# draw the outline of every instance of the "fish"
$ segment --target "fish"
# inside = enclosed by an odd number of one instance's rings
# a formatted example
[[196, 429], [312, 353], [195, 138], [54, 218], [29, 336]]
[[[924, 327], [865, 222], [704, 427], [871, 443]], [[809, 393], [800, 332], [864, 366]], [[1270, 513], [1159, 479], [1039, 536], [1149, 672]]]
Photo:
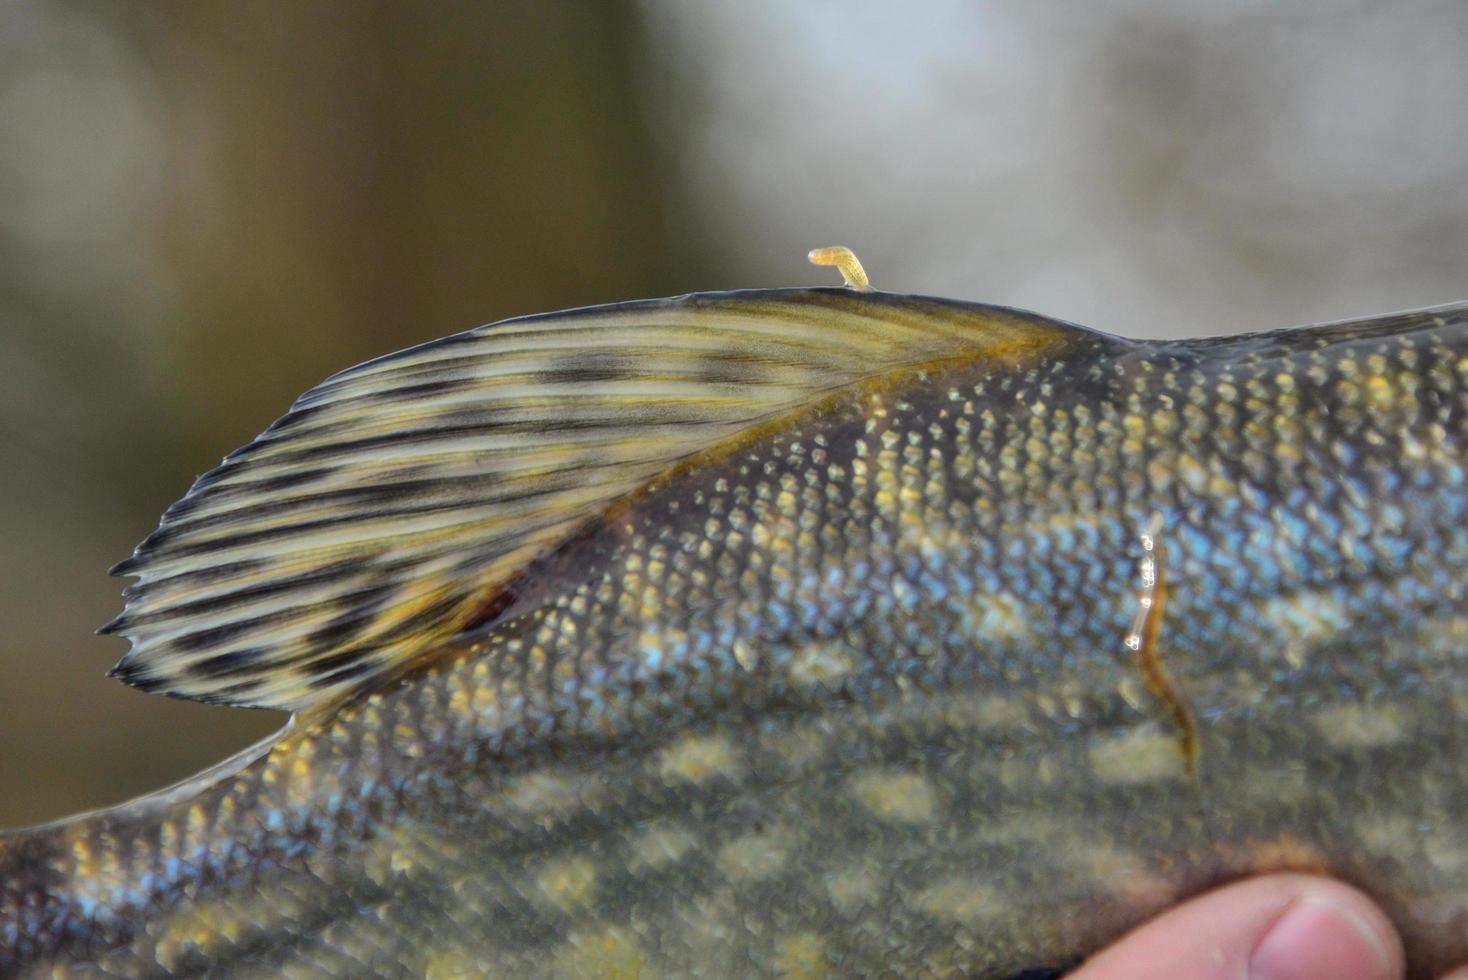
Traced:
[[116, 807], [0, 836], [0, 975], [629, 977], [1056, 976], [1165, 907], [1232, 878], [1279, 869], [1329, 873], [1365, 889], [1401, 928], [1414, 978], [1468, 958], [1468, 599], [1468, 304], [1264, 333], [1184, 340], [1131, 340], [1010, 308], [873, 290], [852, 255], [839, 249], [813, 256], [842, 270], [846, 286], [699, 293], [505, 320], [370, 361], [328, 378], [191, 487], [116, 572], [134, 577], [113, 632], [132, 644], [113, 674], [146, 692], [293, 712], [280, 733], [193, 779]]

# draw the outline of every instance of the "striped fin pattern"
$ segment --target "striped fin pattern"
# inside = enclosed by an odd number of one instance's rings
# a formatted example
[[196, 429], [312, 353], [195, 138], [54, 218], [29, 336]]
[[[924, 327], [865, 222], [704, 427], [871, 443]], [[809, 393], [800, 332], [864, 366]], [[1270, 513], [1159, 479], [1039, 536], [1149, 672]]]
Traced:
[[115, 573], [134, 576], [122, 614], [103, 630], [129, 638], [133, 645], [112, 673], [135, 686], [185, 698], [295, 710], [340, 696], [417, 658], [428, 648], [482, 619], [512, 576], [659, 473], [746, 430], [789, 414], [845, 385], [928, 362], [1037, 350], [1081, 329], [999, 308], [839, 288], [701, 294], [508, 320], [386, 356], [334, 375], [299, 398], [286, 415], [195, 483]]

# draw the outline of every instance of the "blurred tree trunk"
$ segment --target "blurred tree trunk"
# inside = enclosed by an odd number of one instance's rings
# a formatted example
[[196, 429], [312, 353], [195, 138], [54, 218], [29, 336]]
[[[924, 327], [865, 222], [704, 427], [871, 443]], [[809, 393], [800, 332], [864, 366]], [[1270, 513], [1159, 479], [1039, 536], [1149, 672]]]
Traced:
[[[274, 5], [269, 17], [256, 5], [179, 2], [170, 7], [169, 92], [176, 102], [180, 180], [166, 239], [183, 295], [185, 342], [177, 350], [182, 370], [170, 373], [171, 394], [197, 427], [192, 437], [213, 453], [258, 431], [261, 415], [327, 372], [389, 349], [509, 315], [645, 295], [664, 283], [656, 170], [629, 79], [632, 15], [623, 5], [556, 2], [413, 4], [347, 2]], [[226, 372], [194, 366], [229, 365]]]

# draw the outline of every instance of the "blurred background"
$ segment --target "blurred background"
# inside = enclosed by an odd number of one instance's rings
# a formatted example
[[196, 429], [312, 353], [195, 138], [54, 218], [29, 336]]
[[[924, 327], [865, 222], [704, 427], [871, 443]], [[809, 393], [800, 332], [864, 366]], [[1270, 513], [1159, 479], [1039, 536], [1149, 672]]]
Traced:
[[420, 6], [371, 2], [131, 4], [0, 0], [0, 635], [0, 827], [30, 823], [119, 801], [189, 774], [280, 726], [283, 716], [151, 698], [103, 677], [126, 644], [91, 634], [119, 609], [121, 582], [106, 575], [190, 481], [281, 413], [295, 395], [330, 372], [376, 354], [510, 315], [690, 290], [837, 282], [835, 271], [805, 266], [808, 248], [841, 242], [857, 250], [878, 287], [1011, 304], [1133, 336], [1234, 332], [1468, 299], [1468, 5], [1452, 0], [1382, 4], [1135, 0], [1090, 4], [788, 2], [499, 3]]

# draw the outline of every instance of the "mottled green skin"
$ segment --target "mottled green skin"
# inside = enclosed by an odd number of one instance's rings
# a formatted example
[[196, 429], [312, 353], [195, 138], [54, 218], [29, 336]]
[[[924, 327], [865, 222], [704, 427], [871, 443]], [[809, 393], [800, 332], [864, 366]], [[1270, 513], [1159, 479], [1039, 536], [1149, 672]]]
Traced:
[[[90, 962], [103, 973], [314, 975], [1008, 975], [1075, 959], [1166, 905], [1228, 877], [1266, 868], [1326, 869], [1366, 888], [1404, 928], [1414, 976], [1468, 957], [1468, 780], [1459, 763], [1468, 735], [1465, 466], [1468, 461], [1468, 309], [1456, 308], [1356, 324], [1219, 340], [1140, 344], [1078, 332], [1041, 355], [936, 367], [849, 392], [745, 445], [677, 472], [527, 572], [502, 616], [422, 671], [291, 732], [236, 774], [161, 799], [0, 840], [0, 972]], [[1179, 730], [1121, 643], [1137, 607], [1140, 532], [1160, 512], [1171, 592], [1157, 652], [1199, 721], [1197, 778], [1183, 767]]]

